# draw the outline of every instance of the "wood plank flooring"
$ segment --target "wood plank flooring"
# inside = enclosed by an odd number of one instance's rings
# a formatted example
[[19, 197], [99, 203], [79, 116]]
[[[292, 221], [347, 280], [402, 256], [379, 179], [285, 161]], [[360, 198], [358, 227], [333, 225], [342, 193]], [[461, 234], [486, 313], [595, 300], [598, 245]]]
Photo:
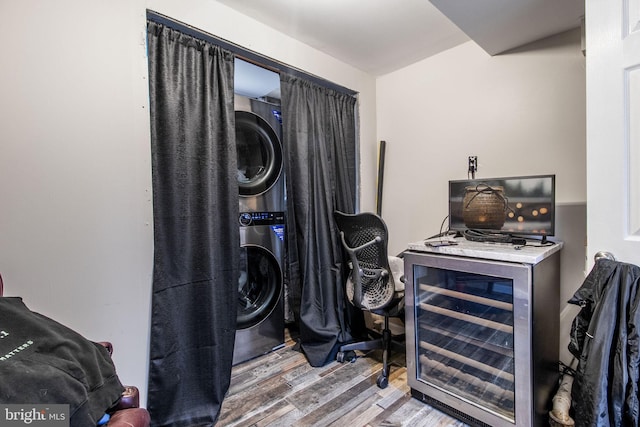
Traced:
[[408, 385], [404, 353], [393, 353], [388, 387], [382, 390], [376, 386], [376, 379], [382, 367], [380, 351], [373, 351], [364, 356], [361, 352], [355, 363], [343, 363], [333, 362], [318, 368], [311, 367], [303, 354], [293, 349], [295, 340], [287, 333], [287, 340], [283, 348], [234, 367], [229, 392], [223, 404], [217, 426], [269, 427], [282, 426], [391, 427], [443, 427], [448, 426], [463, 427], [467, 425], [411, 397]]

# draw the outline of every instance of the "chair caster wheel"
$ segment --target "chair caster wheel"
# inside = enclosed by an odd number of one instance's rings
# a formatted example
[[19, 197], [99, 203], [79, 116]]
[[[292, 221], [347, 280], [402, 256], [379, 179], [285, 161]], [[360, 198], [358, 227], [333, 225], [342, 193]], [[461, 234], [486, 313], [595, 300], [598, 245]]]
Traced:
[[377, 378], [376, 383], [379, 388], [384, 389], [388, 386], [388, 378], [382, 375]]
[[345, 352], [339, 351], [336, 356], [336, 360], [340, 363], [349, 362], [354, 363], [356, 359], [356, 355], [354, 351], [347, 351]]

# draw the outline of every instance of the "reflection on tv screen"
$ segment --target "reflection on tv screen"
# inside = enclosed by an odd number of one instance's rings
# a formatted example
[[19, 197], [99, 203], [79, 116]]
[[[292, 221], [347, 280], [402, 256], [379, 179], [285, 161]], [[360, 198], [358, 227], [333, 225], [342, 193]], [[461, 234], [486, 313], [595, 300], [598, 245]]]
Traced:
[[555, 227], [555, 175], [530, 176], [449, 181], [449, 224], [450, 230], [458, 231], [471, 230], [479, 230], [488, 232], [521, 235], [553, 236]]

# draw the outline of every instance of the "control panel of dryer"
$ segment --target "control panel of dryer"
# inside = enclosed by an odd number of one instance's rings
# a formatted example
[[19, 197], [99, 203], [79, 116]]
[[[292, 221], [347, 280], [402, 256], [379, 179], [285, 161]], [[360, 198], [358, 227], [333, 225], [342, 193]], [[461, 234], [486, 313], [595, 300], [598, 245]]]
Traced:
[[241, 226], [248, 226], [271, 225], [280, 225], [285, 224], [285, 219], [284, 212], [242, 212], [239, 216], [239, 222]]

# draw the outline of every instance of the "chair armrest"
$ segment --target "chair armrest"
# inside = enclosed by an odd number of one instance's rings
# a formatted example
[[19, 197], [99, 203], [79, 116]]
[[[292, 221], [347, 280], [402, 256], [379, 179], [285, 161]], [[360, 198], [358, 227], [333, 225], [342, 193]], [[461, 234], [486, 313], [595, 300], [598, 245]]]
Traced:
[[118, 403], [114, 406], [113, 411], [118, 411], [124, 409], [135, 408], [139, 408], [139, 391], [137, 387], [133, 386], [125, 386], [125, 390], [124, 390]]
[[[130, 408], [139, 408], [139, 389], [134, 386], [125, 386], [125, 389], [122, 394], [120, 399], [116, 405], [112, 409], [113, 411], [117, 411]], [[98, 343], [106, 348], [109, 354], [109, 355], [113, 355], [113, 346], [111, 342], [103, 341]]]
[[106, 348], [110, 356], [114, 355], [113, 354], [113, 346], [111, 342], [102, 341], [97, 343], [99, 344]]
[[148, 411], [142, 408], [133, 408], [129, 409], [124, 409], [113, 414], [107, 424], [107, 427], [148, 427], [150, 424], [150, 417]]

